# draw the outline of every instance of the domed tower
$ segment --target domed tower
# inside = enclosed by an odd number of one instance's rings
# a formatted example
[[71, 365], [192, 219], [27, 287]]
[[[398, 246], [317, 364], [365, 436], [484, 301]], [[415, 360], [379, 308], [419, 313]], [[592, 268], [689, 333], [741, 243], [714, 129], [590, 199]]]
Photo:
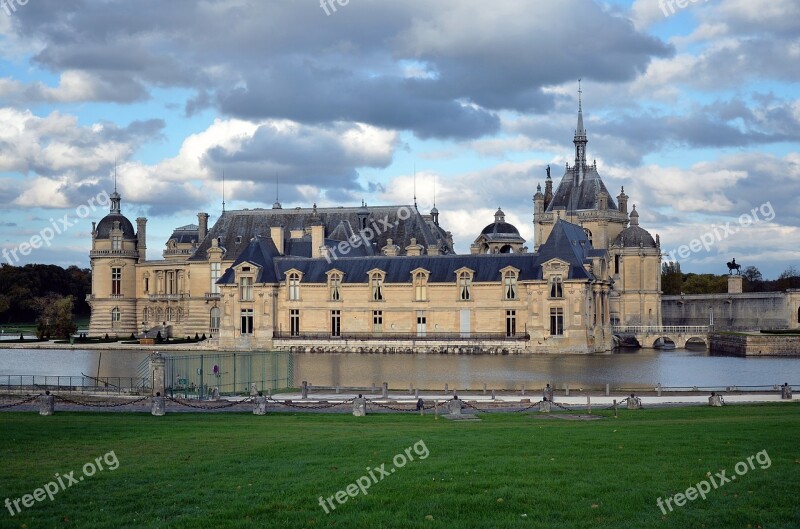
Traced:
[[139, 234], [135, 232], [132, 223], [121, 212], [121, 197], [116, 190], [110, 196], [111, 205], [109, 214], [92, 226], [92, 247], [90, 253], [90, 262], [92, 270], [92, 293], [87, 300], [92, 308], [89, 330], [89, 335], [117, 334], [121, 336], [137, 331], [136, 298], [136, 265], [140, 257], [144, 258], [146, 219], [137, 219]]
[[499, 207], [495, 215], [495, 221], [484, 228], [479, 236], [471, 246], [471, 253], [475, 254], [482, 253], [524, 253], [528, 249], [524, 247], [525, 241], [521, 236], [517, 228], [513, 225], [505, 221], [505, 214]]
[[660, 326], [662, 321], [661, 310], [661, 250], [658, 236], [654, 239], [650, 233], [639, 226], [639, 215], [634, 204], [630, 217], [630, 226], [622, 230], [613, 241], [609, 250], [612, 261], [612, 272], [614, 280], [610, 303], [612, 323], [618, 325], [637, 325]]

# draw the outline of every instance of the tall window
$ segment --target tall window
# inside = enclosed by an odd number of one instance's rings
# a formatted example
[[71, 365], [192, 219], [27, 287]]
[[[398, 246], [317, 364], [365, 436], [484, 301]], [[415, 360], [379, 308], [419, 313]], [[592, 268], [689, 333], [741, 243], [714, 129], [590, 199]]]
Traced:
[[176, 292], [175, 285], [175, 273], [171, 271], [167, 273], [167, 294], [173, 294]]
[[516, 332], [516, 310], [506, 310], [506, 336], [511, 337], [515, 336]]
[[471, 284], [472, 280], [471, 275], [467, 272], [461, 272], [459, 275], [459, 299], [463, 301], [471, 300]]
[[144, 308], [142, 312], [142, 321], [145, 325], [149, 320], [148, 308]]
[[342, 277], [338, 274], [332, 274], [330, 277], [330, 301], [340, 301], [341, 297], [341, 283]]
[[504, 273], [504, 299], [509, 300], [513, 300], [517, 299], [517, 276], [515, 272], [509, 270]]
[[415, 301], [427, 301], [427, 275], [423, 272], [418, 272], [414, 274], [415, 296]]
[[561, 276], [555, 276], [551, 278], [550, 289], [550, 298], [563, 298], [563, 285]]
[[615, 274], [619, 274], [620, 270], [620, 255], [618, 254], [614, 256], [614, 270]]
[[300, 313], [299, 309], [290, 309], [290, 336], [300, 336]]
[[253, 277], [240, 277], [240, 285], [241, 301], [253, 301]]
[[291, 273], [288, 278], [289, 294], [289, 300], [294, 301], [300, 301], [300, 278], [299, 274], [295, 273]]
[[550, 335], [564, 335], [564, 316], [562, 308], [550, 308]]
[[221, 311], [219, 307], [213, 307], [210, 311], [210, 325], [209, 325], [211, 332], [218, 332], [220, 327]]
[[112, 287], [112, 296], [121, 296], [121, 268], [115, 267], [111, 269]]
[[341, 310], [331, 310], [331, 336], [336, 337], [341, 337]]
[[172, 307], [167, 307], [165, 313], [166, 321], [170, 322], [173, 321], [173, 312], [174, 312]]
[[144, 292], [147, 293], [149, 292], [149, 276], [145, 276], [144, 279]]
[[371, 296], [373, 301], [383, 301], [383, 280], [382, 276], [378, 274], [374, 274], [371, 278]]
[[254, 326], [254, 309], [241, 309], [241, 335], [252, 335]]
[[112, 245], [111, 249], [117, 251], [122, 250], [122, 235], [120, 234], [114, 234], [116, 235], [112, 235], [111, 240]]
[[378, 335], [382, 334], [383, 326], [383, 311], [372, 311], [372, 320], [373, 334]]
[[218, 281], [221, 276], [221, 263], [217, 262], [211, 262], [210, 265], [210, 288], [209, 292], [216, 294], [220, 293], [219, 286], [216, 282]]
[[111, 312], [112, 327], [117, 326], [121, 321], [121, 312], [119, 308], [118, 307], [114, 307]]
[[417, 311], [417, 337], [425, 337], [427, 329], [427, 322], [426, 313], [423, 311]]

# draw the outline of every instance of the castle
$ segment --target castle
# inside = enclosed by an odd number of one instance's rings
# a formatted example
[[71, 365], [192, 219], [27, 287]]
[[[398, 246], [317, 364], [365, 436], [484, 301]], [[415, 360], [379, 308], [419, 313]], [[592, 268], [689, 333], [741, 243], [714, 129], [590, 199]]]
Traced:
[[146, 218], [136, 218], [136, 227], [122, 214], [120, 194], [112, 193], [110, 213], [93, 227], [91, 253], [92, 281], [90, 334], [142, 335], [156, 332], [177, 337], [207, 335], [209, 348], [389, 352], [593, 353], [612, 350], [612, 325], [661, 325], [660, 241], [641, 227], [635, 206], [628, 213], [628, 196], [622, 190], [614, 203], [594, 164], [586, 163], [587, 136], [579, 103], [574, 165], [568, 165], [555, 192], [548, 167], [544, 194], [539, 185], [533, 198], [534, 246], [530, 253], [516, 227], [507, 222], [501, 209], [476, 238], [468, 254], [455, 254], [451, 234], [440, 225], [437, 208], [424, 215], [415, 205], [283, 209], [277, 200], [270, 209], [224, 211], [209, 230], [209, 214], [198, 213], [198, 222], [175, 229], [159, 259], [147, 259]]

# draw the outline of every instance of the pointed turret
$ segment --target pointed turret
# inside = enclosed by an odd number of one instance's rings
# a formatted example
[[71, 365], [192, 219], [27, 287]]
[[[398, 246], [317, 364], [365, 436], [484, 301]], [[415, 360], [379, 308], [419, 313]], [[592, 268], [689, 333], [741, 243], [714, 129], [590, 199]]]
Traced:
[[574, 186], [580, 185], [584, 178], [586, 167], [586, 146], [588, 142], [585, 128], [584, 127], [582, 111], [582, 91], [580, 87], [580, 78], [579, 81], [579, 88], [578, 92], [579, 98], [579, 104], [577, 126], [573, 141], [575, 145], [575, 177]]

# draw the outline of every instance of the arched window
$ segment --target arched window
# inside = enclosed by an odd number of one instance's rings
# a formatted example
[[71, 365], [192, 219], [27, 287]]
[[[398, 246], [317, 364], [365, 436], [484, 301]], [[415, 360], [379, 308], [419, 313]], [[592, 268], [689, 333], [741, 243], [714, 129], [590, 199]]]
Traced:
[[288, 278], [289, 290], [289, 300], [294, 301], [300, 301], [300, 275], [296, 273], [291, 273]]
[[340, 301], [341, 297], [341, 285], [342, 277], [339, 273], [335, 273], [330, 275], [330, 301]]
[[427, 301], [427, 280], [428, 282], [427, 274], [421, 271], [414, 274], [415, 298], [416, 301]]
[[111, 312], [112, 327], [114, 327], [118, 325], [121, 321], [121, 312], [119, 308], [118, 307], [114, 307]]
[[472, 277], [470, 273], [466, 271], [459, 273], [459, 279], [458, 283], [459, 287], [459, 299], [463, 301], [471, 300], [471, 285]]
[[550, 298], [563, 298], [563, 285], [561, 276], [555, 276], [551, 278], [550, 291]]
[[371, 297], [372, 301], [383, 301], [383, 278], [381, 274], [372, 274], [370, 281], [371, 287]]
[[175, 312], [175, 319], [176, 323], [180, 323], [182, 321], [183, 317], [183, 308], [180, 307], [179, 306]]
[[513, 270], [509, 270], [504, 273], [504, 300], [513, 300], [517, 299], [517, 275]]
[[210, 328], [211, 332], [218, 332], [220, 327], [221, 311], [219, 307], [213, 307], [210, 311]]
[[142, 319], [143, 323], [147, 323], [149, 320], [149, 313], [148, 308], [144, 308], [142, 312]]
[[592, 233], [589, 229], [585, 228], [584, 227], [584, 231], [587, 238], [591, 246], [592, 244], [593, 246], [593, 237]]
[[173, 319], [173, 311], [172, 307], [167, 307], [165, 313], [165, 315], [166, 321], [171, 322]]

